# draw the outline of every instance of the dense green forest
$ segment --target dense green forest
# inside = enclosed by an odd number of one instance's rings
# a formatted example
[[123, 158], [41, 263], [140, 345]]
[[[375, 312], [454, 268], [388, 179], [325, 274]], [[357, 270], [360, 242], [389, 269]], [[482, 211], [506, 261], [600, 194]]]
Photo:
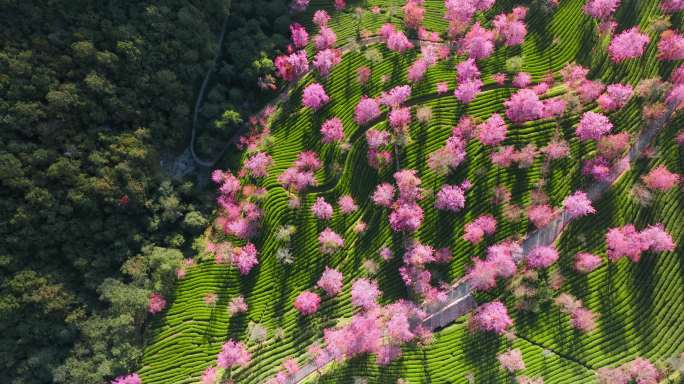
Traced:
[[195, 101], [206, 73], [214, 66], [218, 37], [226, 24], [227, 34], [201, 108], [197, 152], [209, 158], [231, 137], [240, 122], [269, 95], [255, 86], [259, 77], [271, 71], [275, 48], [284, 47], [290, 18], [284, 1], [171, 0], [0, 0], [0, 247], [0, 383], [100, 383], [136, 367], [141, 356], [147, 301], [151, 290], [169, 292], [176, 265], [193, 249], [193, 239], [205, 228], [213, 206], [213, 191], [203, 191], [208, 172], [201, 168], [182, 177], [172, 177], [174, 159], [188, 147]]

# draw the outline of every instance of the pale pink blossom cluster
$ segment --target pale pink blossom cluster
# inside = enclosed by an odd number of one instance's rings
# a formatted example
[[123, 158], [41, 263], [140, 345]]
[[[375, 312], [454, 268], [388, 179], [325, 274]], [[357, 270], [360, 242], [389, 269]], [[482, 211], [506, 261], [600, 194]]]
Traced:
[[319, 32], [313, 39], [314, 45], [317, 51], [321, 51], [329, 48], [333, 48], [335, 45], [337, 37], [334, 31], [330, 28], [326, 26], [320, 26]]
[[247, 243], [247, 244], [241, 247], [233, 247], [231, 254], [231, 257], [228, 261], [228, 263], [234, 265], [238, 270], [241, 275], [245, 275], [249, 273], [254, 266], [258, 265], [257, 252], [255, 245], [251, 243]]
[[375, 99], [363, 96], [357, 105], [355, 109], [355, 113], [354, 118], [355, 122], [360, 125], [364, 125], [375, 119], [380, 116], [381, 112], [379, 104]]
[[541, 245], [534, 248], [527, 254], [525, 258], [528, 266], [535, 269], [543, 269], [547, 268], [557, 261], [559, 257], [558, 251], [556, 250], [554, 246], [547, 246]]
[[500, 335], [504, 333], [507, 329], [513, 325], [513, 321], [509, 316], [505, 305], [499, 301], [494, 301], [479, 306], [471, 319], [471, 325], [474, 329], [484, 331], [493, 332]]
[[477, 126], [477, 135], [479, 140], [483, 145], [496, 146], [505, 140], [508, 128], [506, 123], [498, 113], [494, 113], [486, 120]]
[[416, 30], [420, 28], [423, 22], [425, 11], [423, 4], [423, 0], [407, 0], [407, 1], [403, 8], [404, 14], [404, 22], [407, 28]]
[[386, 92], [382, 92], [378, 99], [381, 104], [391, 108], [397, 108], [406, 102], [411, 95], [411, 87], [408, 85], [400, 85], [393, 88]]
[[273, 164], [272, 158], [269, 154], [262, 151], [258, 151], [248, 158], [245, 162], [243, 166], [245, 172], [255, 178], [259, 178], [266, 177], [268, 173], [268, 168]]
[[217, 169], [212, 172], [212, 180], [218, 185], [219, 195], [217, 200], [220, 211], [219, 215], [217, 219], [217, 224], [223, 229], [225, 233], [244, 239], [248, 239], [255, 236], [258, 230], [259, 222], [262, 216], [262, 212], [257, 203], [259, 197], [265, 195], [265, 190], [249, 185], [242, 186], [241, 181], [229, 171], [224, 172]]
[[571, 218], [575, 218], [584, 216], [595, 213], [596, 211], [586, 193], [581, 191], [577, 191], [569, 196], [565, 198], [563, 202], [563, 206], [565, 210]]
[[340, 142], [344, 140], [344, 136], [343, 125], [342, 120], [336, 117], [326, 120], [322, 125], [320, 130], [322, 137], [322, 142], [327, 144], [335, 142]]
[[384, 207], [389, 208], [392, 204], [394, 197], [395, 192], [395, 188], [391, 184], [387, 183], [380, 183], [376, 188], [374, 192], [371, 197], [374, 204]]
[[485, 261], [478, 258], [473, 258], [473, 265], [466, 274], [466, 279], [473, 289], [478, 290], [486, 291], [495, 287], [497, 278], [509, 278], [514, 275], [517, 269], [513, 256], [513, 252], [517, 250], [518, 245], [514, 243], [505, 242], [490, 246], [487, 251], [487, 257]]
[[584, 333], [593, 331], [596, 327], [595, 314], [582, 306], [582, 301], [567, 293], [562, 293], [556, 297], [555, 302], [559, 307], [560, 311], [569, 315], [570, 317], [570, 322], [571, 326], [579, 331]]
[[235, 297], [229, 302], [228, 309], [228, 313], [232, 316], [243, 313], [246, 313], [248, 310], [248, 306], [244, 297], [240, 295]]
[[429, 263], [435, 262], [434, 249], [430, 246], [419, 243], [421, 242], [414, 241], [412, 245], [405, 251], [403, 260], [405, 264], [409, 265], [418, 266], [423, 266]]
[[[543, 378], [531, 378], [527, 376], [517, 376], [515, 380], [517, 384], [544, 384], [544, 382]], [[558, 0], [548, 0], [551, 1], [560, 1]]]
[[480, 91], [483, 84], [480, 78], [480, 72], [475, 63], [475, 59], [472, 57], [460, 63], [456, 66], [457, 74], [457, 81], [458, 85], [454, 91], [454, 96], [462, 103], [467, 104], [471, 102], [477, 95]]
[[306, 316], [313, 314], [317, 312], [320, 304], [320, 297], [316, 294], [312, 292], [308, 291], [303, 291], [298, 295], [294, 301], [294, 307], [301, 315]]
[[459, 135], [452, 134], [446, 141], [445, 146], [431, 153], [428, 157], [427, 164], [430, 169], [440, 175], [447, 175], [457, 168], [465, 159], [466, 155], [466, 141]]
[[606, 158], [602, 156], [598, 156], [598, 157], [584, 161], [582, 169], [582, 174], [591, 176], [598, 181], [602, 182], [606, 182], [610, 180], [612, 167], [611, 163]]
[[552, 219], [554, 215], [554, 209], [550, 205], [546, 204], [532, 204], [527, 210], [527, 215], [530, 222], [537, 228], [541, 228], [547, 225]]
[[158, 293], [154, 292], [149, 296], [148, 308], [148, 312], [152, 314], [156, 314], [162, 311], [166, 306], [166, 299]]
[[624, 31], [618, 35], [614, 36], [608, 48], [609, 55], [612, 61], [616, 63], [620, 63], [626, 60], [637, 58], [643, 55], [646, 46], [650, 40], [649, 36], [639, 31], [638, 27], [633, 27]]
[[523, 359], [522, 352], [517, 348], [515, 349], [511, 349], [506, 352], [497, 355], [497, 359], [503, 368], [510, 372], [514, 372], [520, 370], [525, 370], [525, 365]]
[[575, 255], [574, 262], [574, 268], [577, 272], [585, 274], [591, 272], [597, 268], [602, 264], [602, 260], [600, 257], [593, 254], [584, 252], [580, 252]]
[[482, 215], [471, 222], [465, 225], [463, 239], [473, 244], [476, 244], [480, 243], [485, 235], [490, 236], [494, 234], [496, 230], [496, 219], [491, 215]]
[[513, 76], [512, 83], [513, 86], [519, 88], [526, 88], [532, 82], [532, 78], [530, 74], [526, 72], [519, 72]]
[[111, 383], [112, 384], [142, 384], [142, 381], [137, 373], [131, 373], [133, 374], [123, 375], [118, 377], [114, 379]]
[[290, 9], [295, 12], [302, 12], [306, 10], [309, 5], [310, 0], [293, 0], [291, 4], [290, 5]]
[[537, 95], [533, 90], [527, 89], [522, 89], [512, 95], [510, 99], [504, 102], [504, 106], [506, 107], [506, 115], [513, 123], [520, 123], [535, 120], [540, 118], [543, 116], [544, 108], [544, 103], [540, 101]]
[[422, 80], [428, 68], [428, 63], [424, 58], [419, 58], [407, 69], [407, 78], [410, 83], [416, 83]]
[[614, 262], [624, 257], [628, 258], [634, 262], [639, 262], [644, 251], [661, 252], [670, 252], [674, 250], [676, 246], [671, 236], [665, 230], [662, 224], [653, 225], [648, 227], [640, 232], [636, 230], [635, 225], [629, 224], [621, 227], [610, 228], [606, 234], [607, 256], [610, 261]]
[[333, 217], [333, 208], [331, 204], [327, 203], [323, 197], [317, 197], [316, 202], [311, 206], [311, 211], [317, 219], [322, 220], [327, 220]]
[[358, 208], [353, 198], [349, 195], [342, 195], [338, 200], [338, 205], [342, 214], [350, 214], [356, 211]]
[[327, 95], [323, 86], [317, 83], [313, 83], [304, 88], [302, 95], [302, 103], [304, 107], [308, 107], [315, 111], [319, 109], [330, 101], [329, 95]]
[[495, 33], [482, 27], [479, 22], [475, 22], [462, 40], [462, 51], [471, 58], [477, 60], [489, 57], [494, 52], [494, 41]]
[[221, 351], [217, 357], [217, 366], [224, 369], [228, 369], [239, 366], [246, 367], [249, 363], [251, 359], [251, 355], [244, 344], [241, 342], [230, 339], [223, 344]]
[[388, 116], [389, 126], [394, 130], [395, 134], [400, 135], [405, 134], [407, 129], [411, 122], [412, 117], [410, 109], [407, 107], [400, 108], [395, 108], [391, 110]]
[[597, 19], [602, 20], [606, 20], [610, 19], [617, 8], [620, 4], [621, 0], [588, 0], [583, 9], [586, 14]]
[[324, 10], [321, 9], [316, 11], [315, 12], [312, 19], [313, 23], [320, 27], [325, 26], [326, 26], [331, 19], [330, 15]]
[[568, 143], [564, 140], [557, 138], [553, 138], [547, 145], [540, 150], [550, 160], [565, 158], [569, 155], [570, 149]]
[[295, 48], [300, 49], [304, 48], [308, 42], [309, 36], [306, 30], [303, 26], [298, 23], [292, 23], [289, 27], [292, 42]]
[[435, 201], [435, 208], [446, 211], [457, 212], [464, 208], [466, 199], [465, 195], [466, 189], [458, 185], [444, 185], [437, 193]]
[[677, 174], [669, 171], [665, 165], [660, 165], [653, 169], [646, 175], [642, 176], [642, 179], [647, 187], [653, 190], [662, 191], [667, 191], [677, 186], [679, 182], [681, 177]]
[[341, 54], [339, 50], [332, 48], [327, 48], [316, 53], [313, 61], [313, 65], [320, 74], [321, 76], [326, 77], [329, 75], [333, 67], [340, 63], [341, 59]]
[[201, 379], [201, 383], [204, 384], [215, 384], [217, 377], [217, 371], [215, 367], [207, 367], [203, 372]]
[[516, 7], [511, 14], [500, 14], [496, 16], [493, 21], [494, 30], [499, 39], [503, 39], [505, 46], [514, 46], [522, 44], [527, 33], [527, 30], [524, 21], [523, 21], [527, 13], [527, 7]]
[[377, 299], [382, 293], [379, 289], [377, 283], [371, 280], [362, 278], [357, 280], [352, 284], [351, 293], [351, 302], [352, 306], [361, 308], [365, 310], [369, 310], [375, 308], [377, 305]]
[[598, 140], [612, 130], [613, 126], [608, 117], [602, 114], [590, 111], [583, 114], [576, 129], [576, 134], [581, 141]]
[[326, 227], [319, 235], [318, 239], [320, 244], [321, 252], [325, 254], [331, 254], [335, 252], [339, 249], [344, 246], [344, 241], [341, 236], [328, 227]]
[[596, 100], [603, 111], [610, 111], [617, 110], [625, 106], [631, 97], [634, 89], [629, 85], [619, 84], [612, 84], [607, 86], [606, 91]]
[[337, 270], [332, 268], [327, 267], [323, 273], [316, 284], [316, 286], [320, 288], [329, 296], [335, 296], [341, 292], [343, 284], [343, 274]]
[[668, 13], [672, 13], [684, 10], [684, 1], [682, 0], [662, 0], [660, 4], [660, 7], [663, 12]]
[[363, 66], [357, 69], [357, 80], [361, 86], [367, 83], [370, 78], [371, 74], [371, 69], [367, 67]]
[[672, 30], [666, 30], [661, 33], [659, 42], [658, 43], [658, 49], [657, 58], [660, 60], [666, 60], [671, 61], [684, 59], [684, 36], [676, 31]]
[[387, 49], [400, 53], [403, 53], [408, 50], [414, 47], [405, 34], [401, 31], [394, 30], [390, 32], [386, 39]]
[[288, 167], [278, 178], [278, 182], [285, 188], [297, 192], [301, 192], [309, 186], [316, 185], [316, 181], [314, 176], [314, 172], [321, 168], [321, 163], [316, 153], [311, 151], [303, 151], [298, 157], [293, 167]]
[[294, 81], [308, 71], [309, 65], [307, 56], [305, 50], [301, 50], [290, 54], [277, 56], [274, 61], [278, 76], [287, 81]]
[[662, 375], [654, 365], [649, 361], [638, 356], [636, 359], [616, 368], [612, 368], [604, 367], [597, 370], [599, 380], [599, 384], [626, 384], [634, 382], [638, 384], [657, 384], [661, 380]]

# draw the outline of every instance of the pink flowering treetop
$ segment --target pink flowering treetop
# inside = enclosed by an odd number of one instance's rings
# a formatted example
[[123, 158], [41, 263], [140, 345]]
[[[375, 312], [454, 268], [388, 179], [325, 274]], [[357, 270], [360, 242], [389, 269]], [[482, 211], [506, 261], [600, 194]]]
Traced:
[[261, 178], [267, 176], [268, 172], [268, 168], [272, 165], [272, 157], [268, 154], [264, 152], [259, 151], [254, 154], [245, 161], [244, 165], [244, 169], [253, 177], [257, 178]]
[[421, 183], [421, 179], [416, 175], [416, 171], [412, 169], [404, 169], [394, 173], [395, 182], [399, 190], [399, 200], [406, 202], [411, 202], [419, 199], [421, 191], [420, 187]]
[[306, 10], [309, 5], [310, 0], [292, 0], [292, 1], [290, 5], [290, 9], [295, 12], [302, 12]]
[[343, 214], [350, 214], [354, 212], [358, 209], [358, 207], [354, 201], [354, 199], [349, 195], [343, 195], [338, 199], [338, 203], [340, 210]]
[[419, 58], [410, 66], [407, 72], [407, 77], [408, 81], [412, 83], [416, 83], [422, 80], [428, 68], [428, 62], [422, 58]]
[[588, 0], [583, 8], [585, 13], [590, 16], [594, 18], [602, 20], [606, 20], [610, 18], [620, 4], [620, 0]]
[[684, 36], [676, 31], [672, 30], [666, 30], [661, 33], [658, 45], [658, 51], [657, 58], [660, 60], [680, 60], [684, 59]]
[[344, 241], [341, 236], [329, 228], [325, 228], [319, 235], [318, 239], [321, 247], [321, 252], [325, 254], [331, 254], [335, 252], [339, 249], [344, 245]]
[[322, 137], [322, 142], [326, 144], [336, 142], [340, 142], [344, 140], [344, 134], [342, 120], [336, 117], [326, 120], [321, 126], [320, 130]]
[[680, 0], [662, 0], [660, 4], [660, 7], [663, 12], [668, 13], [672, 13], [684, 10], [684, 1]]
[[481, 90], [483, 83], [479, 78], [471, 78], [459, 83], [454, 91], [454, 95], [461, 103], [468, 104], [478, 95]]
[[421, 266], [425, 264], [431, 263], [435, 261], [434, 253], [434, 249], [427, 245], [422, 244], [418, 242], [414, 242], [406, 251], [404, 255], [404, 263], [408, 265]]
[[470, 58], [464, 61], [463, 61], [456, 65], [457, 77], [458, 82], [462, 82], [466, 81], [470, 79], [480, 79], [480, 72], [476, 64], [475, 59]]
[[201, 379], [201, 383], [204, 384], [215, 384], [217, 377], [217, 371], [215, 367], [207, 367], [203, 372]]
[[529, 207], [527, 211], [528, 218], [531, 223], [537, 228], [541, 228], [547, 225], [551, 220], [553, 216], [554, 211], [552, 207], [547, 204], [536, 204]]
[[650, 39], [646, 34], [641, 33], [637, 27], [633, 27], [615, 36], [614, 36], [608, 48], [608, 52], [610, 57], [613, 62], [618, 63], [622, 62], [626, 60], [640, 57], [644, 52], [646, 45], [649, 43]]
[[321, 220], [327, 220], [332, 218], [333, 212], [333, 208], [331, 204], [327, 203], [323, 197], [317, 197], [316, 202], [312, 205], [311, 210], [315, 217]]
[[504, 102], [504, 105], [506, 109], [506, 115], [513, 123], [520, 123], [535, 120], [542, 117], [544, 106], [535, 92], [529, 89], [522, 89], [512, 95], [510, 99]]
[[354, 118], [355, 122], [360, 125], [364, 125], [380, 116], [381, 112], [378, 102], [372, 98], [368, 98], [364, 96], [360, 100], [355, 109], [355, 113]]
[[404, 22], [407, 28], [417, 30], [422, 25], [425, 11], [423, 7], [423, 0], [408, 0], [403, 8], [404, 14]]
[[[522, 20], [525, 16], [526, 12], [522, 12], [518, 11], [507, 15], [505, 14], [500, 14], [495, 17], [493, 21], [494, 31], [504, 42], [505, 46], [514, 46], [522, 44], [527, 33], [526, 26]], [[523, 7], [519, 7], [516, 9], [527, 9]]]
[[238, 270], [241, 275], [247, 275], [251, 271], [254, 266], [258, 265], [258, 261], [257, 256], [258, 253], [256, 247], [251, 243], [247, 243], [245, 246], [233, 248], [232, 253], [232, 262]]
[[592, 214], [596, 212], [589, 199], [586, 193], [580, 191], [576, 191], [575, 193], [569, 196], [564, 199], [563, 204], [564, 208], [571, 218], [575, 218]]
[[217, 355], [217, 366], [224, 369], [229, 369], [238, 366], [244, 367], [248, 365], [251, 359], [251, 355], [248, 351], [243, 343], [231, 339], [227, 342], [223, 344], [221, 352]]
[[518, 349], [512, 349], [508, 351], [497, 355], [497, 359], [503, 368], [509, 372], [513, 372], [525, 369], [525, 365], [523, 359], [522, 352]]
[[547, 268], [558, 260], [559, 256], [557, 250], [552, 246], [537, 246], [536, 248], [532, 249], [526, 257], [527, 264], [531, 267], [537, 269], [543, 269]]
[[669, 233], [666, 232], [662, 224], [656, 224], [641, 231], [640, 236], [643, 242], [648, 245], [648, 249], [653, 252], [670, 252], [675, 250], [676, 245]]
[[326, 26], [321, 26], [320, 30], [318, 35], [314, 36], [313, 40], [315, 47], [319, 51], [334, 47], [336, 42], [337, 37], [334, 31], [330, 28]]
[[602, 264], [602, 259], [598, 256], [588, 253], [582, 252], [576, 254], [574, 261], [574, 268], [577, 272], [585, 274], [591, 272], [597, 268]]
[[418, 204], [412, 202], [402, 203], [393, 209], [389, 216], [390, 227], [396, 232], [413, 232], [417, 230], [422, 223], [423, 217], [423, 210]]
[[493, 32], [481, 27], [479, 22], [476, 22], [465, 36], [463, 39], [463, 49], [468, 56], [476, 60], [487, 58], [494, 52], [494, 34]]
[[382, 92], [379, 98], [381, 104], [392, 108], [396, 108], [403, 104], [411, 95], [411, 86], [407, 85], [393, 87], [393, 88], [386, 92]]
[[326, 77], [329, 75], [333, 67], [340, 63], [341, 59], [341, 54], [339, 50], [330, 48], [327, 48], [316, 53], [313, 62], [314, 66], [321, 76]]
[[607, 254], [610, 261], [616, 261], [623, 257], [628, 257], [631, 261], [635, 262], [639, 261], [643, 252], [649, 250], [653, 252], [670, 252], [674, 250], [676, 246], [671, 236], [666, 232], [661, 224], [650, 226], [639, 233], [631, 223], [622, 227], [610, 228], [606, 234]]
[[409, 49], [413, 48], [413, 45], [402, 31], [395, 31], [391, 33], [387, 39], [387, 45], [388, 49], [396, 52], [403, 53]]
[[596, 327], [595, 314], [589, 310], [583, 307], [581, 307], [576, 309], [570, 313], [571, 321], [571, 326], [579, 331], [583, 333], [587, 333], [593, 331]]
[[477, 308], [473, 317], [472, 318], [472, 325], [477, 329], [483, 331], [493, 332], [500, 335], [506, 331], [509, 327], [513, 325], [513, 321], [509, 316], [506, 308], [502, 302], [498, 301], [494, 301], [482, 305]]
[[612, 84], [607, 86], [606, 92], [597, 99], [599, 106], [605, 111], [611, 111], [619, 109], [625, 106], [631, 97], [633, 92], [631, 85], [617, 84]]
[[478, 138], [483, 145], [496, 146], [505, 140], [508, 128], [504, 120], [498, 113], [494, 113], [484, 122], [477, 126]]
[[530, 74], [526, 72], [519, 72], [513, 77], [512, 84], [512, 85], [518, 88], [526, 88], [532, 82], [532, 78]]
[[465, 140], [461, 137], [453, 134], [447, 141], [445, 146], [431, 153], [428, 157], [427, 163], [429, 168], [438, 174], [443, 175], [448, 174], [462, 163], [466, 156]]
[[376, 282], [363, 278], [354, 281], [351, 290], [351, 302], [352, 306], [361, 308], [365, 310], [374, 309], [377, 305], [377, 300], [381, 293]]
[[613, 125], [605, 115], [599, 113], [588, 111], [583, 114], [576, 129], [576, 133], [581, 141], [593, 140], [597, 140], [612, 130]]
[[498, 275], [495, 263], [491, 261], [485, 261], [475, 257], [473, 260], [473, 265], [466, 274], [465, 278], [471, 287], [476, 290], [485, 291], [492, 289], [496, 286], [496, 279]]
[[670, 172], [663, 164], [651, 170], [647, 175], [641, 177], [648, 188], [653, 189], [651, 190], [665, 191], [669, 190], [674, 187], [678, 184], [680, 180], [680, 176], [678, 174]]
[[149, 296], [148, 311], [149, 313], [154, 314], [161, 312], [166, 306], [166, 300], [158, 293], [154, 292]]
[[465, 204], [465, 197], [464, 190], [460, 186], [452, 185], [444, 185], [437, 194], [435, 201], [435, 208], [448, 211], [457, 212], [464, 208]]
[[248, 310], [248, 306], [243, 296], [236, 296], [229, 302], [228, 311], [229, 315], [236, 315], [242, 313], [246, 313]]
[[111, 382], [111, 384], [142, 384], [142, 381], [137, 373], [131, 373], [133, 374], [123, 375], [118, 377]]
[[404, 133], [410, 124], [412, 118], [410, 109], [407, 107], [402, 108], [396, 108], [390, 111], [388, 118], [390, 127], [398, 134]]
[[303, 91], [302, 98], [302, 102], [304, 106], [310, 108], [315, 111], [319, 109], [324, 105], [328, 103], [330, 99], [322, 85], [314, 83], [307, 86]]
[[335, 296], [341, 292], [343, 284], [343, 274], [335, 269], [327, 267], [323, 273], [318, 281], [316, 285], [324, 291], [327, 295], [331, 296]]
[[293, 81], [308, 71], [308, 59], [305, 50], [301, 50], [289, 55], [281, 55], [276, 57], [274, 61], [278, 76], [287, 81]]
[[304, 291], [298, 295], [294, 302], [294, 306], [301, 315], [306, 316], [313, 314], [317, 312], [320, 304], [320, 297], [316, 294], [312, 292]]
[[474, 244], [480, 243], [485, 235], [491, 235], [495, 233], [496, 227], [496, 220], [493, 216], [489, 215], [483, 215], [474, 220], [473, 222], [466, 224], [463, 236], [464, 240], [468, 241]]
[[294, 23], [289, 26], [292, 42], [295, 47], [299, 49], [304, 48], [308, 42], [309, 36], [304, 27], [297, 23]]
[[327, 24], [331, 19], [331, 18], [327, 12], [327, 11], [320, 9], [315, 12], [312, 19], [314, 23], [315, 24], [320, 27], [322, 26], [326, 26]]
[[395, 189], [391, 184], [387, 183], [382, 183], [377, 186], [374, 192], [371, 197], [374, 204], [384, 207], [391, 207], [394, 197]]

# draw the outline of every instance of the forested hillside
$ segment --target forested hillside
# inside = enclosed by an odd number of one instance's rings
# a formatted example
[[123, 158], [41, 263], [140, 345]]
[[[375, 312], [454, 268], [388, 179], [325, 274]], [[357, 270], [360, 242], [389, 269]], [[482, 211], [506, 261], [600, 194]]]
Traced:
[[[83, 0], [0, 0], [0, 240], [0, 383], [98, 383], [137, 366], [141, 355], [143, 326], [150, 290], [168, 291], [168, 281], [184, 254], [191, 252], [194, 238], [206, 227], [213, 200], [194, 173], [178, 179], [168, 175], [175, 158], [188, 146], [194, 105], [203, 77], [214, 64], [217, 42], [231, 2], [222, 0], [181, 1]], [[288, 16], [273, 22], [287, 11], [283, 1], [250, 1], [232, 5], [226, 40], [200, 112], [198, 152], [207, 156], [224, 145], [243, 116], [256, 107], [264, 95], [252, 85], [273, 66], [267, 58], [287, 38], [277, 32], [287, 32]], [[231, 112], [229, 121], [216, 120], [227, 110]]]

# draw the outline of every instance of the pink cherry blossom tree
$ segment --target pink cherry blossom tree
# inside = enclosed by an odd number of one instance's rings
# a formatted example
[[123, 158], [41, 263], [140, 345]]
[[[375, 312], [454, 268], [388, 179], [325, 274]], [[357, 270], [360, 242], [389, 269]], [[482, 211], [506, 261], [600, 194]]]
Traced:
[[537, 246], [529, 252], [526, 256], [526, 260], [528, 265], [532, 268], [539, 269], [543, 269], [547, 268], [558, 260], [559, 256], [557, 250], [552, 246]]
[[633, 27], [624, 31], [613, 38], [608, 48], [609, 55], [612, 61], [616, 63], [620, 63], [626, 60], [637, 58], [643, 55], [646, 45], [649, 43], [650, 39], [647, 35], [639, 31], [638, 27]]
[[355, 109], [355, 114], [354, 119], [356, 123], [360, 125], [364, 125], [380, 116], [381, 112], [378, 102], [372, 98], [362, 97]]
[[599, 113], [588, 111], [583, 114], [576, 129], [576, 133], [581, 141], [593, 140], [597, 140], [612, 130], [613, 125], [605, 115]]
[[320, 297], [316, 294], [312, 292], [308, 291], [302, 291], [297, 297], [294, 302], [294, 306], [301, 315], [306, 316], [313, 314], [317, 312], [320, 304]]
[[328, 103], [330, 99], [322, 85], [314, 83], [307, 86], [303, 91], [302, 98], [302, 102], [304, 106], [310, 108], [315, 111], [319, 109], [324, 105]]
[[317, 197], [316, 202], [312, 205], [311, 210], [315, 217], [321, 220], [327, 220], [332, 218], [333, 212], [333, 208], [331, 204], [327, 203], [323, 197]]
[[584, 252], [580, 252], [575, 255], [574, 262], [574, 268], [577, 272], [585, 274], [591, 272], [597, 268], [602, 264], [602, 260], [600, 257], [593, 254]]
[[510, 99], [504, 102], [504, 105], [506, 109], [506, 115], [513, 123], [520, 123], [535, 120], [542, 117], [544, 108], [544, 103], [540, 101], [538, 96], [533, 90], [527, 89], [522, 89], [512, 95]]
[[665, 165], [661, 165], [651, 170], [647, 175], [641, 177], [648, 188], [659, 191], [667, 191], [671, 189], [677, 185], [680, 181], [680, 177], [678, 174], [670, 172]]
[[513, 373], [513, 372], [525, 369], [525, 365], [523, 359], [522, 352], [518, 349], [511, 349], [506, 352], [497, 355], [497, 359], [503, 368], [509, 372]]
[[339, 249], [344, 245], [344, 241], [340, 235], [335, 232], [331, 229], [327, 227], [320, 233], [318, 238], [322, 253], [327, 254], [331, 254], [335, 252]]
[[335, 296], [341, 292], [343, 284], [343, 274], [337, 270], [327, 267], [323, 273], [318, 281], [316, 285], [320, 288], [329, 296]]
[[676, 31], [672, 30], [666, 30], [661, 33], [658, 45], [658, 51], [657, 58], [660, 60], [667, 60], [671, 61], [684, 59], [684, 36]]
[[301, 25], [297, 23], [294, 23], [289, 26], [292, 42], [295, 48], [300, 49], [305, 47], [308, 42], [309, 37], [307, 32], [305, 28]]
[[326, 77], [329, 75], [333, 67], [340, 63], [341, 59], [341, 54], [339, 50], [330, 48], [327, 48], [316, 53], [313, 62], [314, 66], [321, 76]]
[[217, 357], [217, 366], [224, 369], [230, 369], [237, 366], [246, 367], [249, 363], [251, 359], [251, 355], [244, 344], [240, 342], [231, 339], [224, 343], [220, 352]]
[[493, 113], [487, 120], [477, 126], [478, 138], [483, 145], [494, 146], [499, 145], [506, 137], [508, 128], [502, 117], [497, 113]]
[[376, 282], [364, 278], [360, 278], [353, 283], [351, 290], [351, 300], [352, 306], [361, 308], [365, 310], [369, 310], [375, 308], [377, 305], [377, 300], [381, 294]]
[[569, 196], [564, 199], [563, 204], [565, 210], [571, 218], [575, 218], [592, 214], [596, 212], [589, 199], [586, 193], [580, 191], [576, 191], [575, 193]]
[[506, 308], [502, 302], [498, 301], [494, 301], [479, 306], [476, 310], [471, 323], [474, 328], [483, 331], [493, 332], [499, 335], [505, 332], [509, 327], [513, 325], [513, 321], [509, 316]]
[[159, 293], [153, 292], [149, 298], [148, 308], [148, 312], [154, 315], [162, 311], [166, 306], [166, 300]]

